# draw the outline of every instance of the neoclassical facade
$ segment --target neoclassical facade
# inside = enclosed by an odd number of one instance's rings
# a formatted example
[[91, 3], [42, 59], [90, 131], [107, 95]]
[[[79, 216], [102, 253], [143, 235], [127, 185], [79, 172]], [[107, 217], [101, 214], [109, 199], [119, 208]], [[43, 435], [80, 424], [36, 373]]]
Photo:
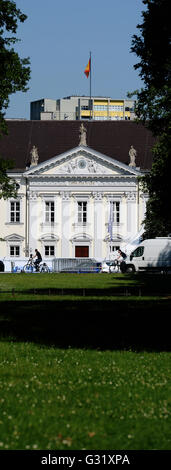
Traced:
[[38, 150], [35, 145], [31, 152], [31, 165], [24, 170], [11, 173], [11, 177], [15, 179], [18, 185], [18, 194], [17, 199], [1, 200], [1, 230], [0, 259], [4, 261], [7, 271], [10, 267], [10, 262], [20, 264], [37, 248], [41, 253], [44, 260], [50, 264], [54, 258], [91, 258], [100, 259], [109, 258], [118, 247], [123, 246], [140, 231], [145, 212], [146, 198], [140, 188], [139, 177], [142, 173], [135, 163], [136, 152], [132, 145], [129, 165], [123, 163], [87, 146], [85, 129], [83, 126], [80, 130], [80, 141], [78, 146], [39, 163]]

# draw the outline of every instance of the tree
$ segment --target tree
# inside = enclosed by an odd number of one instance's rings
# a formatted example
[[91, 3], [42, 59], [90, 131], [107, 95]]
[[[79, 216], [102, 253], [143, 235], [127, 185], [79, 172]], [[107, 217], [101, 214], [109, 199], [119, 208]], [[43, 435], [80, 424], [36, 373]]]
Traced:
[[13, 167], [13, 162], [9, 161], [6, 161], [2, 159], [0, 159], [0, 200], [3, 196], [4, 199], [8, 199], [10, 197], [16, 197], [17, 195], [17, 190], [18, 186], [16, 182], [10, 178], [7, 174], [7, 170], [8, 170]]
[[169, 10], [170, 2], [167, 0], [143, 0], [146, 10], [142, 12], [143, 24], [136, 26], [140, 31], [140, 35], [133, 35], [132, 42], [131, 52], [135, 53], [141, 60], [133, 67], [139, 70], [139, 74], [145, 84], [145, 88], [137, 92], [137, 99], [136, 112], [138, 119], [142, 121], [153, 133], [157, 140], [153, 150], [153, 162], [151, 172], [142, 178], [143, 187], [149, 194], [145, 219], [145, 233], [147, 237], [161, 236], [168, 235], [171, 231], [170, 189], [170, 173], [171, 169], [170, 140], [171, 114], [171, 42]]
[[170, 139], [167, 135], [163, 134], [153, 149], [154, 157], [152, 168], [149, 174], [148, 174], [142, 178], [143, 187], [145, 192], [148, 192], [149, 196], [146, 209], [145, 224], [145, 234], [146, 238], [153, 238], [156, 236], [166, 236], [171, 233], [171, 209], [170, 205], [171, 187], [170, 183], [171, 167], [170, 142]]
[[[21, 59], [12, 46], [18, 41], [16, 34], [19, 21], [24, 22], [27, 17], [16, 7], [16, 3], [14, 1], [6, 0], [0, 0], [0, 135], [3, 133], [7, 133], [7, 128], [5, 120], [5, 111], [9, 104], [9, 96], [17, 91], [27, 91], [27, 83], [30, 77], [29, 59], [27, 58]], [[9, 197], [13, 194], [15, 194], [16, 186], [6, 174], [6, 170], [11, 167], [11, 162], [6, 163], [0, 158], [0, 197]]]

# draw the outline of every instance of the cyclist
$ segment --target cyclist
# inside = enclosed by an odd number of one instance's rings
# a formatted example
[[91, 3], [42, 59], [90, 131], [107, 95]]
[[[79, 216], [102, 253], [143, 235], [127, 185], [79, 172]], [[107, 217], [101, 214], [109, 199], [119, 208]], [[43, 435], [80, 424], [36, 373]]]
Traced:
[[36, 248], [35, 250], [35, 256], [34, 254], [33, 258], [36, 258], [35, 262], [34, 262], [36, 270], [37, 273], [39, 270], [39, 265], [42, 260], [42, 257], [40, 253]]

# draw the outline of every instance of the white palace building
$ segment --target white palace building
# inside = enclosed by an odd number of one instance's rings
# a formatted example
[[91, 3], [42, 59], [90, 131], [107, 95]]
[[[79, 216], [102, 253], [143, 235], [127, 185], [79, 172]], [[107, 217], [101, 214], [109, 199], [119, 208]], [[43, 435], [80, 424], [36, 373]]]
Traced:
[[[31, 253], [37, 248], [41, 253], [44, 261], [52, 268], [55, 259], [78, 258], [92, 258], [99, 260], [112, 258], [112, 254], [116, 249], [125, 247], [141, 233], [146, 206], [146, 195], [141, 191], [139, 177], [150, 168], [141, 168], [141, 162], [137, 165], [138, 157], [143, 159], [143, 149], [139, 150], [139, 145], [149, 152], [152, 144], [152, 138], [148, 131], [143, 128], [145, 143], [141, 132], [140, 145], [132, 133], [132, 127], [135, 123], [121, 123], [119, 128], [114, 127], [106, 128], [105, 139], [111, 141], [111, 136], [116, 146], [107, 147], [108, 155], [103, 152], [105, 146], [100, 143], [100, 151], [88, 145], [87, 139], [91, 141], [93, 130], [96, 134], [96, 141], [101, 141], [101, 135], [102, 123], [76, 123], [74, 129], [65, 122], [62, 134], [62, 123], [18, 122], [9, 123], [9, 135], [3, 138], [0, 147], [1, 156], [13, 157], [16, 167], [8, 174], [17, 181], [18, 189], [17, 198], [11, 198], [7, 200], [0, 199], [1, 210], [0, 214], [1, 226], [0, 259], [4, 266], [6, 271], [10, 271], [13, 265], [23, 266]], [[67, 137], [69, 132], [71, 136], [73, 131], [78, 143], [75, 147], [59, 152], [70, 145]], [[119, 154], [117, 160], [117, 142], [120, 142]], [[122, 124], [131, 125], [130, 129], [122, 128]], [[117, 139], [114, 138], [112, 129], [116, 131]], [[133, 129], [136, 136], [137, 128]], [[94, 130], [93, 125], [99, 125]], [[119, 123], [112, 123], [113, 127]], [[109, 155], [112, 150], [114, 156]], [[126, 143], [127, 149], [123, 150]], [[36, 123], [36, 129], [32, 130]], [[48, 137], [46, 133], [48, 125]], [[64, 142], [62, 147], [60, 141]], [[129, 129], [131, 130], [129, 139]], [[147, 146], [147, 136], [149, 140]]]

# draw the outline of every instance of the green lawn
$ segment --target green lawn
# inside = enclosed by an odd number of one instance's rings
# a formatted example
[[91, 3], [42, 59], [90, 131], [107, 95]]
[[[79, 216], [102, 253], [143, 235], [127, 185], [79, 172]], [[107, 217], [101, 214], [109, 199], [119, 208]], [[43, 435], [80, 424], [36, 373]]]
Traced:
[[170, 449], [169, 400], [169, 383], [170, 335], [169, 331], [170, 309], [170, 276], [152, 275], [50, 274], [5, 274], [0, 274], [0, 298], [1, 302], [0, 323], [0, 449], [76, 449], [80, 450], [97, 449]]
[[128, 348], [139, 349], [145, 347], [149, 349], [168, 350], [168, 343], [170, 343], [169, 332], [170, 306], [171, 302], [170, 289], [170, 276], [153, 275], [91, 274], [5, 274], [0, 275], [0, 298], [1, 302], [0, 323], [0, 337], [10, 337], [23, 341], [37, 341], [43, 344], [49, 342], [58, 346], [72, 346], [120, 348]]
[[55, 294], [64, 295], [97, 296], [126, 294], [126, 287], [128, 290], [128, 294], [137, 295], [146, 295], [151, 296], [167, 294], [167, 295], [171, 294], [171, 275], [164, 276], [159, 274], [154, 275], [146, 274], [94, 274], [69, 274], [65, 273], [37, 274], [30, 273], [8, 274], [4, 273], [0, 275], [0, 300], [3, 300], [3, 295], [7, 294], [7, 295], [11, 294], [10, 299], [19, 294], [27, 295], [48, 295], [49, 298]]
[[7, 449], [100, 449], [170, 449], [171, 444], [170, 440], [169, 409], [170, 398], [169, 383], [170, 374], [169, 365], [169, 353], [164, 352], [156, 353], [121, 351], [108, 351], [76, 349], [60, 349], [22, 342], [2, 341], [0, 348], [0, 448]]
[[0, 288], [10, 287], [17, 287], [21, 289], [25, 287], [29, 288], [36, 285], [38, 287], [63, 287], [74, 288], [78, 287], [82, 288], [85, 287], [106, 288], [112, 285], [149, 285], [154, 287], [154, 283], [157, 286], [164, 285], [169, 287], [171, 278], [171, 275], [151, 274], [142, 273], [134, 274], [124, 274], [118, 273], [114, 274], [96, 273], [83, 274], [55, 273], [0, 273]]
[[142, 281], [137, 280], [135, 276], [118, 274], [120, 275], [112, 275], [97, 273], [89, 274], [85, 274], [53, 273], [20, 273], [16, 274], [6, 273], [0, 275], [0, 290], [7, 289], [17, 288], [19, 290], [27, 289], [35, 287], [36, 288], [46, 288], [44, 287], [53, 288], [68, 288], [72, 289], [77, 288], [96, 288], [100, 289], [107, 288], [111, 287], [111, 285], [125, 285], [125, 283], [129, 285], [133, 285], [138, 282], [139, 283]]

